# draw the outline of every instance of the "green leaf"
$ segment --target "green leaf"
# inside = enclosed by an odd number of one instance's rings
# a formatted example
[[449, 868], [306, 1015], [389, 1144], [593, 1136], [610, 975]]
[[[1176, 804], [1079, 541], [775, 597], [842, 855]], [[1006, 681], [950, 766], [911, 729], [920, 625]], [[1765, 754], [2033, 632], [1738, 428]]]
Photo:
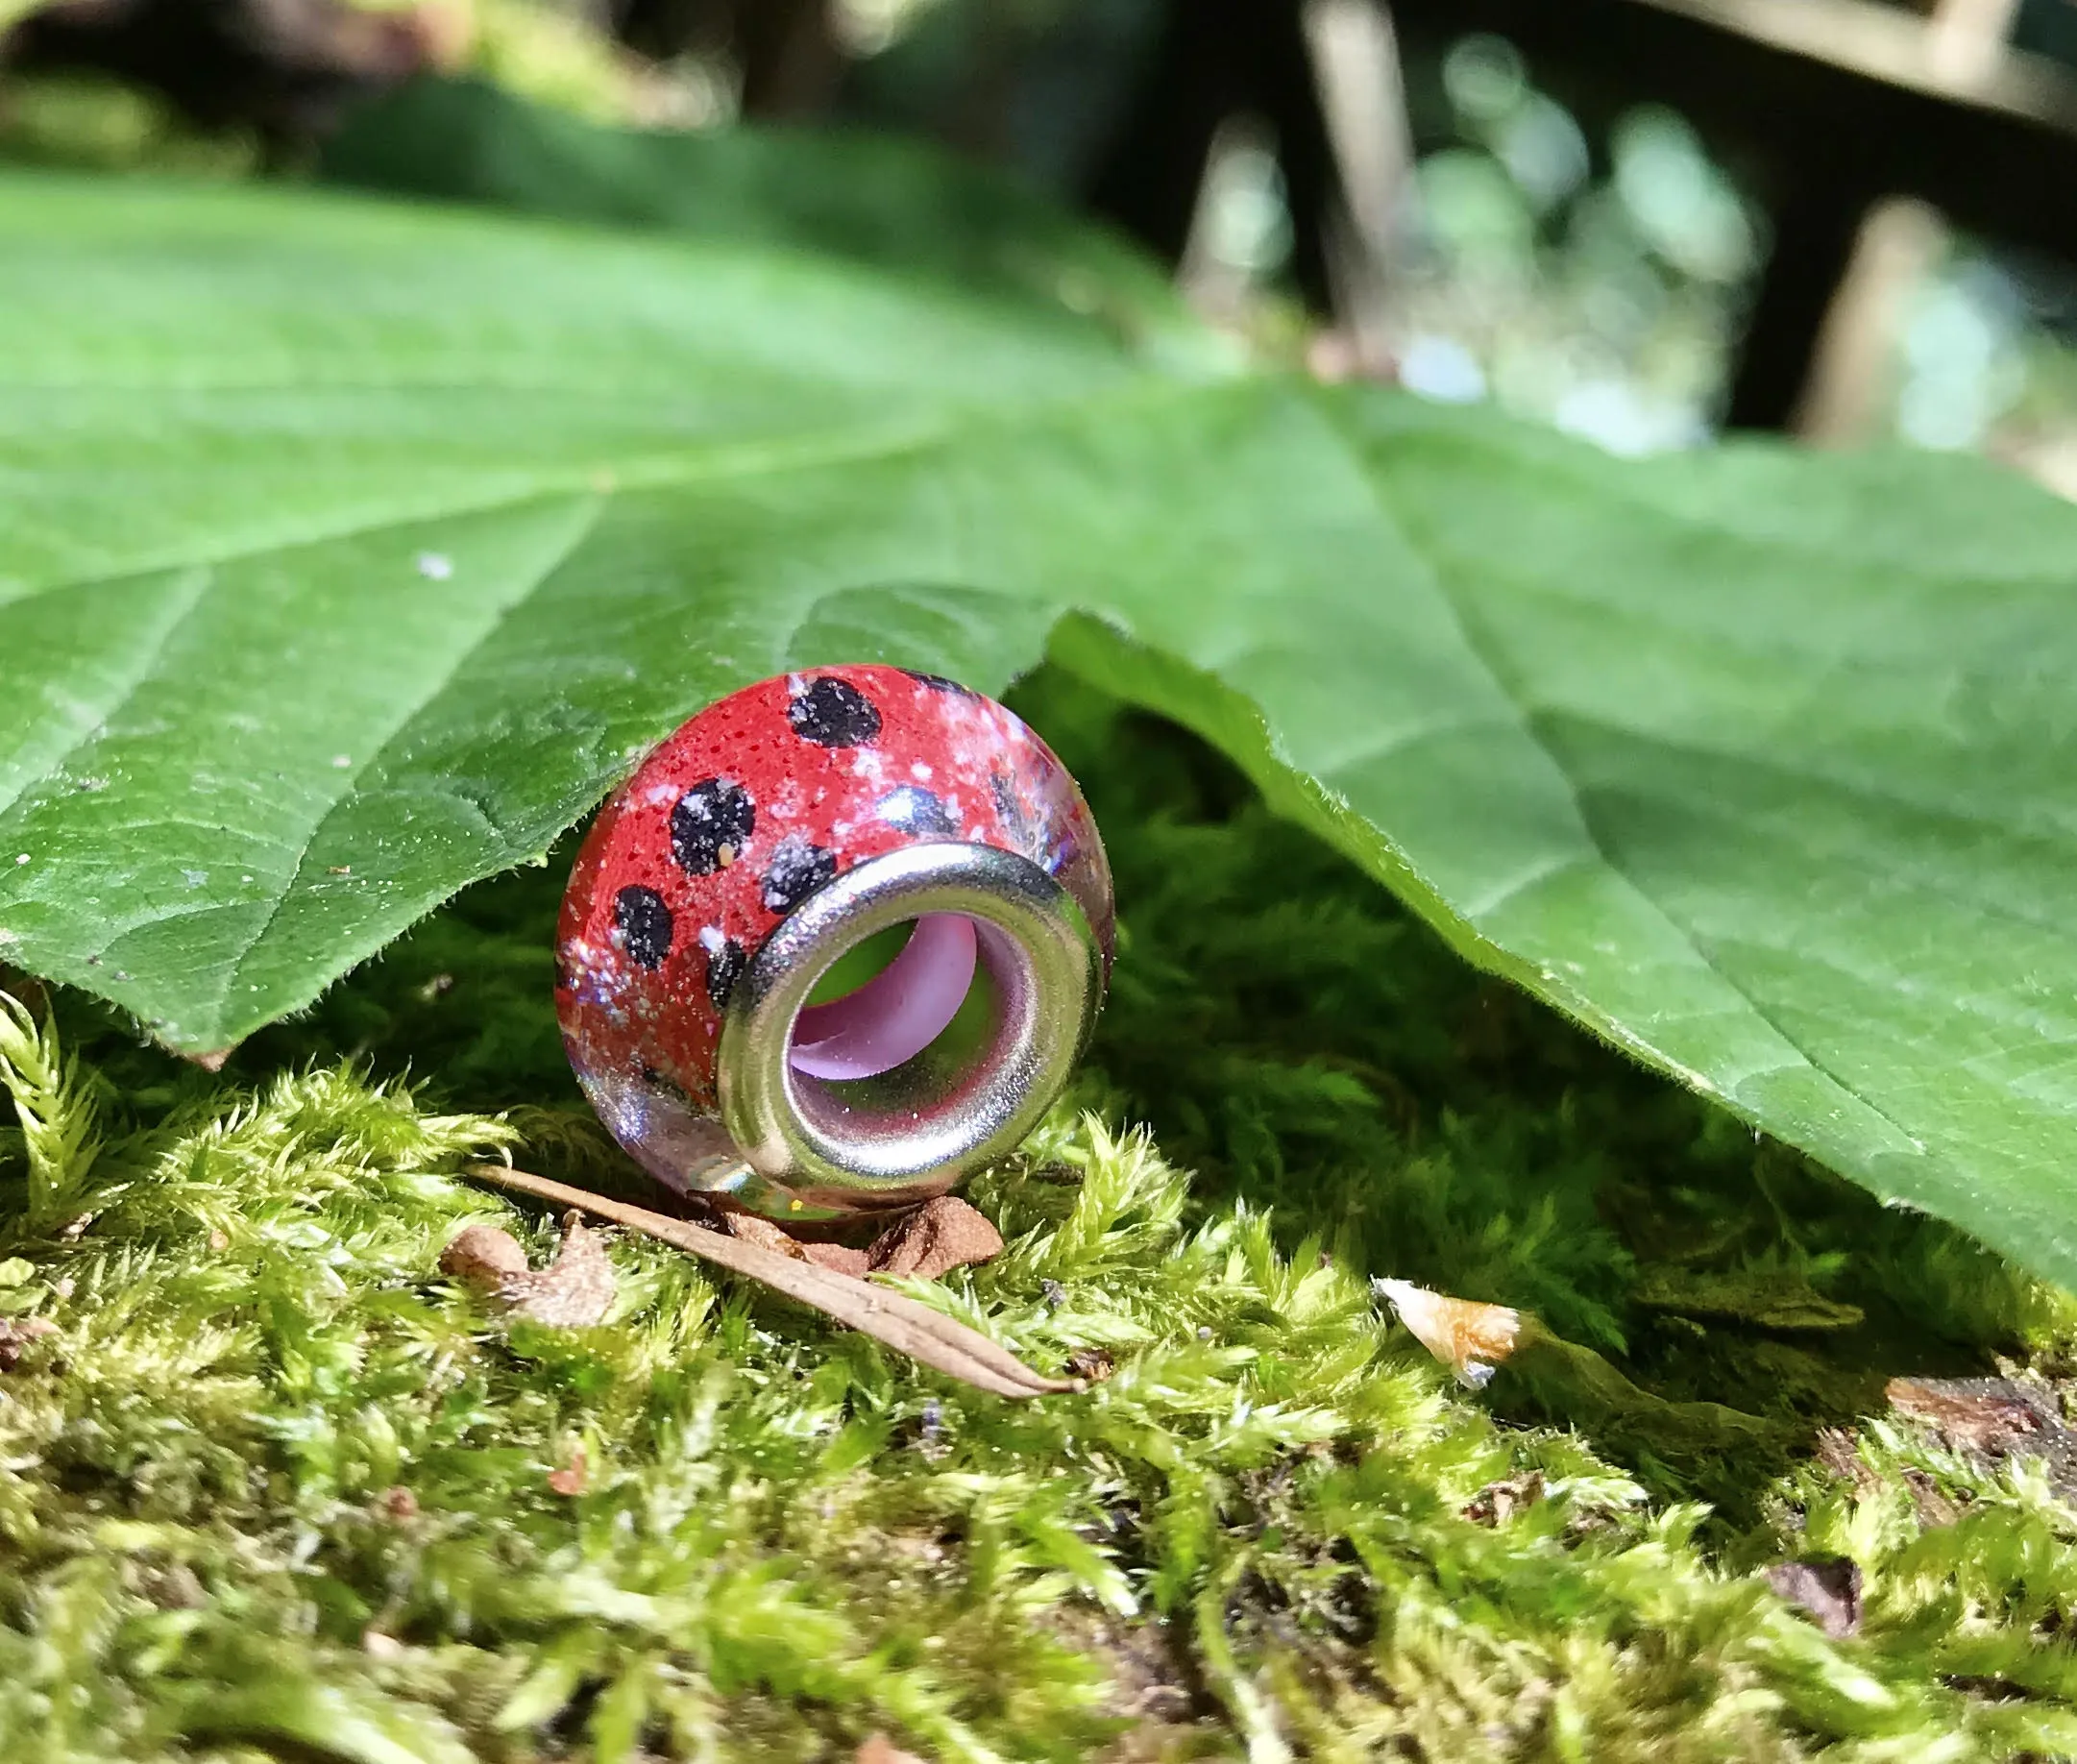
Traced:
[[[1744, 1115], [1893, 1197], [1967, 1225], [2021, 1262], [2068, 1283], [2077, 1278], [2077, 951], [2068, 912], [2077, 812], [2077, 510], [1978, 460], [1891, 453], [1843, 459], [1751, 444], [1626, 465], [1533, 432], [1369, 399], [1345, 413], [1395, 522], [1423, 554], [1478, 652], [1562, 788], [1526, 847], [1502, 858], [1472, 814], [1428, 827], [1386, 821], [1464, 919], [1516, 960], [1531, 988]], [[1388, 801], [1363, 787], [1351, 803], [1385, 821]]]
[[0, 534], [0, 931], [11, 961], [124, 1003], [178, 1047], [220, 1047], [304, 1002], [462, 884], [541, 854], [660, 733], [732, 685], [796, 665], [886, 658], [998, 687], [1045, 653], [1222, 744], [1281, 805], [1386, 880], [1464, 950], [1765, 1128], [2065, 1280], [2077, 1279], [2077, 962], [2058, 915], [2076, 821], [2077, 512], [1981, 465], [1910, 458], [1826, 459], [1755, 447], [1631, 465], [1487, 416], [1264, 379], [1206, 381], [1144, 367], [1112, 331], [941, 275], [904, 281], [786, 246], [622, 234], [335, 199], [46, 182], [0, 185], [0, 456], [12, 517]]
[[1014, 303], [1037, 320], [1095, 325], [1136, 352], [1172, 360], [1232, 362], [1234, 347], [1193, 318], [1167, 278], [1146, 257], [1008, 175], [895, 136], [819, 129], [643, 133], [602, 127], [479, 82], [420, 79], [361, 106], [324, 146], [320, 173], [338, 184], [623, 226], [673, 230], [713, 240], [827, 253]]

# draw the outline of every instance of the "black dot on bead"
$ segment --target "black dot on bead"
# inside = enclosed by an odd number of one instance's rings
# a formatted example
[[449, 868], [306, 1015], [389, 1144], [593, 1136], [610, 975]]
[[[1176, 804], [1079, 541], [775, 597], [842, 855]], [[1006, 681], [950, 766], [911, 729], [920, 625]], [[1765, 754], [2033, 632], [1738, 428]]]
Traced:
[[998, 815], [1004, 825], [1021, 844], [1029, 844], [1033, 830], [1029, 816], [1011, 777], [999, 769], [990, 772], [990, 790]]
[[671, 951], [674, 918], [658, 892], [641, 885], [623, 887], [615, 895], [614, 916], [623, 949], [637, 966], [652, 970], [659, 968]]
[[1019, 851], [1036, 862], [1045, 863], [1047, 855], [1047, 832], [1042, 820], [1029, 813], [1011, 776], [999, 769], [990, 773], [990, 790], [1002, 826]]
[[834, 878], [837, 869], [835, 854], [795, 833], [781, 841], [762, 877], [762, 898], [769, 911], [789, 913], [809, 895]]
[[710, 777], [689, 788], [672, 809], [670, 820], [672, 855], [689, 875], [705, 876], [722, 869], [739, 857], [756, 826], [756, 807], [746, 791], [733, 781]]
[[826, 747], [841, 748], [867, 744], [879, 734], [882, 720], [876, 708], [856, 687], [833, 675], [816, 678], [806, 689], [790, 696], [787, 714], [791, 728], [803, 739]]
[[912, 679], [931, 690], [961, 697], [970, 698], [978, 696], [962, 683], [942, 675], [903, 668], [902, 673]]
[[746, 963], [746, 954], [743, 945], [735, 940], [727, 940], [718, 947], [709, 951], [705, 984], [709, 997], [718, 1011], [724, 1006]]
[[884, 795], [875, 805], [879, 819], [916, 836], [943, 838], [955, 836], [959, 829], [956, 821], [939, 796], [920, 786], [909, 784], [899, 786]]
[[653, 1066], [645, 1065], [641, 1068], [641, 1077], [645, 1086], [659, 1097], [667, 1098], [681, 1108], [690, 1109], [694, 1106], [685, 1089], [672, 1075]]

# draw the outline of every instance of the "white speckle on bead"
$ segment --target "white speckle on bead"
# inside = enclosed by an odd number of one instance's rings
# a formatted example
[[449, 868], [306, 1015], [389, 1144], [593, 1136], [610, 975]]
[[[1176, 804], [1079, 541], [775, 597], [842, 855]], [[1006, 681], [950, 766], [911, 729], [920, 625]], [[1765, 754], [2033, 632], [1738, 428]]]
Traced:
[[912, 777], [920, 782], [929, 782], [933, 776], [933, 770], [926, 762], [916, 761], [910, 768]]
[[17, 866], [27, 866], [32, 860], [32, 855], [26, 851], [17, 855], [15, 862]]
[[416, 568], [421, 576], [432, 580], [447, 580], [453, 575], [453, 566], [450, 557], [440, 552], [428, 551], [419, 553], [416, 559]]
[[697, 940], [702, 947], [711, 955], [719, 954], [727, 941], [720, 927], [712, 925], [702, 926], [697, 935]]
[[331, 757], [330, 765], [335, 769], [344, 770], [352, 768], [353, 761], [350, 755], [344, 754], [337, 754]]

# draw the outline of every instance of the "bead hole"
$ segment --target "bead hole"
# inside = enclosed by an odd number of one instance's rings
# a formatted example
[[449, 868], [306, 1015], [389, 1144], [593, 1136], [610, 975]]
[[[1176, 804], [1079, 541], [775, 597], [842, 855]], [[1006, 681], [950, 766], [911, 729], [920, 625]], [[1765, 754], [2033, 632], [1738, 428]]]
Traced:
[[959, 1016], [973, 990], [979, 951], [975, 920], [961, 913], [931, 914], [868, 937], [838, 957], [823, 974], [792, 1026], [788, 1057], [794, 1070], [833, 1083], [874, 1078], [900, 1067], [937, 1042]]

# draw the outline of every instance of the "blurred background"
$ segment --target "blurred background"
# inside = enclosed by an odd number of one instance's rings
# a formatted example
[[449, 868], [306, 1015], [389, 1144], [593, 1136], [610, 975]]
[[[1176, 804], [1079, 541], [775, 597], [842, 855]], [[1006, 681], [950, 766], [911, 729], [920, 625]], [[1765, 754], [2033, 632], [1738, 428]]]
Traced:
[[[455, 157], [462, 135], [397, 135], [401, 93], [418, 107], [489, 87], [605, 128], [713, 133], [750, 123], [901, 133], [1009, 169], [1136, 237], [1171, 265], [1196, 307], [1258, 351], [1326, 375], [1389, 378], [1435, 400], [1493, 402], [1628, 453], [1695, 445], [1728, 428], [1787, 431], [1821, 445], [1899, 444], [1990, 453], [2077, 497], [2077, 0], [0, 0], [0, 159], [103, 172], [343, 181], [458, 194]], [[841, 216], [845, 192], [823, 189], [818, 203]]]

